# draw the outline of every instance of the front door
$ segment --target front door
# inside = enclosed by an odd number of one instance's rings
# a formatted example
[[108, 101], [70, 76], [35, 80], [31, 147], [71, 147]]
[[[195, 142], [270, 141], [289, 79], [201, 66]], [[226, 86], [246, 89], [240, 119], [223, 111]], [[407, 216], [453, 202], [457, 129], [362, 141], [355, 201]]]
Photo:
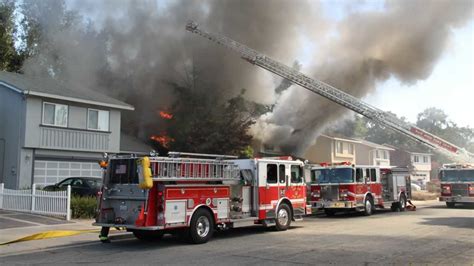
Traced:
[[289, 179], [287, 176], [287, 182], [286, 197], [289, 198], [292, 203], [293, 207], [293, 211], [294, 215], [305, 215], [306, 199], [306, 186], [304, 182], [303, 167], [300, 165], [289, 165], [287, 166], [289, 173]]
[[285, 164], [273, 163], [261, 162], [259, 165], [259, 173], [261, 178], [259, 184], [259, 198], [260, 208], [259, 217], [274, 217], [275, 210], [274, 208], [281, 197], [285, 196], [286, 192], [286, 182], [287, 178]]

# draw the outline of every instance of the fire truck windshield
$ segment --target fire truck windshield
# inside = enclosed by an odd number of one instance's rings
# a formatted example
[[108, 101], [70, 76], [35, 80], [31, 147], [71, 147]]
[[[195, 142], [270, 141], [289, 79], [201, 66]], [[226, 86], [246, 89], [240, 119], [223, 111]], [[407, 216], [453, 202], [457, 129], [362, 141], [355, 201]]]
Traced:
[[312, 170], [311, 175], [311, 181], [315, 183], [350, 183], [354, 182], [354, 170], [351, 168], [332, 168], [328, 169], [316, 169]]
[[462, 181], [466, 182], [467, 181], [474, 182], [474, 169], [464, 170], [452, 169], [454, 170], [441, 170], [440, 175], [441, 181], [448, 182], [453, 182]]

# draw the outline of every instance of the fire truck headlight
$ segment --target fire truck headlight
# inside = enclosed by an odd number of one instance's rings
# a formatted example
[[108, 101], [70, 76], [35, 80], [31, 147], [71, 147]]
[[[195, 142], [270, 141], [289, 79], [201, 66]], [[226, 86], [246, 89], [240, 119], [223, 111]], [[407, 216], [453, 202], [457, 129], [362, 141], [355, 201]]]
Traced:
[[340, 190], [340, 197], [342, 198], [346, 198], [348, 196], [348, 192], [347, 189], [344, 189]]
[[449, 185], [443, 185], [442, 188], [442, 194], [451, 194], [451, 186]]
[[311, 192], [311, 196], [317, 198], [321, 197], [320, 196], [320, 191], [318, 190]]

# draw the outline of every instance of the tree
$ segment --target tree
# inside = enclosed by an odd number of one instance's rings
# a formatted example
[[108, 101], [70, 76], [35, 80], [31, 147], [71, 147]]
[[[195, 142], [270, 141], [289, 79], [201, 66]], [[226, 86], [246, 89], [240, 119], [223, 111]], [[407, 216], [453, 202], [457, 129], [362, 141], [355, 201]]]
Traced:
[[10, 0], [6, 1], [2, 1], [0, 4], [0, 70], [4, 71], [15, 72], [19, 72], [21, 68], [26, 57], [26, 54], [21, 51], [17, 50], [15, 46], [15, 40], [18, 33], [17, 28], [15, 24], [15, 2]]
[[175, 94], [175, 100], [170, 110], [170, 114], [165, 118], [167, 123], [161, 123], [162, 127], [167, 129], [160, 132], [157, 144], [173, 150], [202, 153], [223, 154], [228, 154], [240, 156], [247, 156], [250, 152], [249, 147], [251, 143], [252, 137], [248, 132], [250, 127], [255, 121], [252, 106], [244, 97], [244, 90], [238, 95], [226, 101], [222, 101], [220, 95], [205, 93], [211, 90], [201, 90], [195, 89], [190, 86], [185, 86], [172, 83]]
[[455, 123], [449, 119], [447, 114], [443, 110], [432, 107], [424, 110], [422, 113], [418, 114], [417, 119], [416, 125], [421, 128], [458, 146], [468, 148], [471, 146], [474, 140], [474, 129], [467, 127], [460, 127]]
[[[460, 127], [455, 123], [449, 119], [447, 114], [443, 110], [433, 107], [426, 109], [418, 115], [416, 125], [421, 128], [435, 135], [469, 151], [474, 152], [474, 129], [467, 127]], [[439, 154], [435, 154], [432, 160], [444, 163], [452, 162], [451, 159]]]
[[[364, 139], [379, 144], [388, 144], [401, 149], [409, 151], [424, 151], [429, 152], [428, 148], [416, 141], [408, 137], [389, 128], [387, 128], [359, 115], [355, 115], [354, 119], [345, 121], [343, 125], [338, 128], [332, 130], [329, 134], [339, 134], [348, 137]], [[432, 107], [418, 114], [417, 119], [416, 126], [452, 143], [462, 148], [466, 148], [467, 150], [474, 151], [474, 130], [469, 127], [460, 127], [450, 120], [447, 114], [442, 110]], [[447, 163], [452, 161], [451, 159], [434, 152], [433, 160], [443, 163]], [[400, 117], [401, 120], [407, 122], [405, 117]]]

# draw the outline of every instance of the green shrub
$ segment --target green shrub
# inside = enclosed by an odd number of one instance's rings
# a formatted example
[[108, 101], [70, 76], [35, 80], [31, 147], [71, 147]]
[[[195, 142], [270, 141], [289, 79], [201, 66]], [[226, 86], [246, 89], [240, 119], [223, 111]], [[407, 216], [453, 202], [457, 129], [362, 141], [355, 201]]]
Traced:
[[94, 218], [96, 213], [97, 203], [97, 198], [95, 197], [84, 197], [74, 196], [74, 194], [71, 198], [71, 204], [72, 218], [83, 218], [87, 219]]

